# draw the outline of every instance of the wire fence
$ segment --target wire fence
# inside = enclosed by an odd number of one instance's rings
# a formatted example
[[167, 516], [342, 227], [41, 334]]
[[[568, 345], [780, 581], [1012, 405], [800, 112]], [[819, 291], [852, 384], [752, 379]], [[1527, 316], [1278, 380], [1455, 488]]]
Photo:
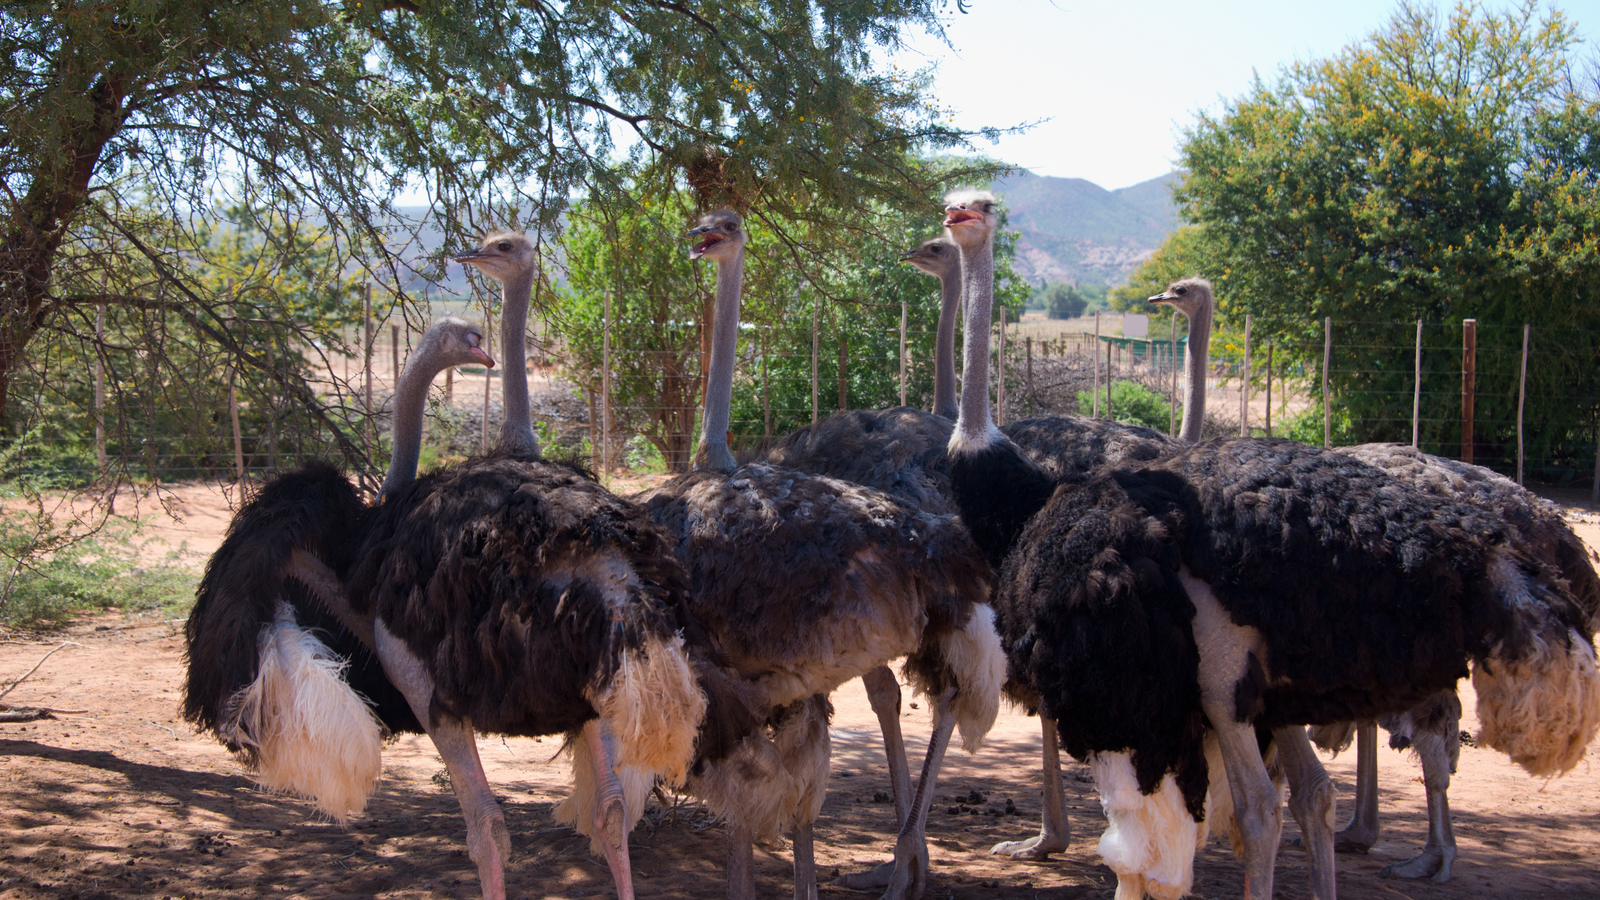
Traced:
[[[1595, 485], [1600, 402], [1595, 377], [1600, 334], [1479, 326], [1471, 322], [1323, 322], [1323, 340], [1242, 342], [1233, 334], [1213, 340], [1202, 435], [1269, 434], [1334, 446], [1376, 440], [1413, 441], [1426, 452], [1475, 462], [1529, 481], [1564, 486]], [[603, 470], [683, 470], [698, 436], [704, 349], [697, 328], [686, 324], [665, 349], [641, 350], [612, 345], [609, 358], [576, 349], [535, 329], [528, 360], [535, 425], [546, 442]], [[814, 332], [796, 341], [793, 327], [745, 325], [741, 331], [729, 438], [736, 452], [750, 453], [795, 428], [841, 409], [933, 404], [932, 330], [911, 328], [870, 335]], [[1085, 415], [1130, 420], [1174, 434], [1180, 425], [1187, 348], [1182, 337], [1067, 334], [1017, 336], [996, 327], [992, 335], [992, 405], [1001, 423], [1033, 415]], [[242, 395], [224, 372], [218, 380], [208, 427], [180, 437], [143, 436], [137, 448], [117, 445], [122, 428], [101, 396], [77, 417], [78, 442], [95, 450], [60, 464], [87, 481], [142, 460], [146, 478], [269, 477], [315, 452], [292, 404], [264, 389]], [[415, 336], [396, 326], [336, 336], [357, 353], [318, 352], [309, 380], [331, 421], [358, 440], [376, 463], [386, 462], [393, 378]], [[435, 457], [470, 454], [488, 447], [499, 431], [501, 371], [465, 368], [437, 378], [426, 430]]]

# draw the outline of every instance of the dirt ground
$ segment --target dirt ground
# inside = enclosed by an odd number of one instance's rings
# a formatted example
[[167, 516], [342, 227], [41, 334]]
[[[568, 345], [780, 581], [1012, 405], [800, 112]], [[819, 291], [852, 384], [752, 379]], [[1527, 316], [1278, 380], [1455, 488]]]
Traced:
[[[53, 646], [68, 642], [5, 701], [74, 711], [50, 720], [0, 725], [0, 899], [149, 897], [468, 898], [479, 896], [476, 871], [464, 852], [464, 827], [436, 755], [424, 738], [403, 736], [386, 747], [384, 779], [367, 811], [344, 828], [318, 817], [304, 801], [260, 793], [240, 765], [211, 738], [193, 733], [176, 715], [182, 669], [179, 621], [109, 615], [84, 620], [52, 640], [0, 642], [0, 684], [21, 676]], [[1450, 796], [1461, 853], [1449, 885], [1380, 880], [1378, 869], [1414, 854], [1426, 836], [1420, 768], [1409, 755], [1380, 751], [1383, 833], [1371, 854], [1340, 856], [1340, 892], [1346, 898], [1600, 897], [1600, 751], [1599, 744], [1570, 776], [1547, 783], [1529, 778], [1495, 752], [1465, 746]], [[994, 842], [1026, 837], [1039, 823], [1038, 721], [1008, 710], [976, 756], [950, 751], [929, 825], [933, 898], [1111, 898], [1115, 880], [1093, 852], [1104, 821], [1083, 766], [1066, 766], [1073, 847], [1047, 863], [1016, 863], [986, 854]], [[483, 737], [479, 748], [506, 810], [515, 852], [507, 883], [509, 898], [614, 897], [605, 863], [588, 856], [587, 842], [552, 820], [550, 811], [569, 778], [557, 741]], [[866, 867], [890, 856], [893, 815], [876, 723], [858, 681], [835, 694], [832, 787], [816, 830], [820, 873]], [[654, 803], [630, 841], [640, 898], [721, 896], [725, 829], [689, 800], [664, 809]], [[172, 494], [183, 520], [156, 524], [155, 536], [204, 555], [214, 549], [229, 516], [227, 498], [215, 489], [190, 484]], [[1197, 859], [1196, 897], [1239, 897], [1241, 871], [1219, 838]], [[788, 897], [790, 854], [777, 846], [757, 851], [758, 894]], [[1308, 898], [1302, 854], [1286, 844], [1279, 858], [1278, 897]], [[920, 754], [930, 727], [926, 704], [907, 695], [903, 721], [913, 754]], [[1353, 751], [1328, 761], [1347, 818], [1354, 778]], [[1585, 539], [1600, 547], [1600, 516], [1573, 503], [1568, 508]], [[1286, 812], [1285, 842], [1299, 833]], [[823, 886], [823, 897], [852, 896]]]

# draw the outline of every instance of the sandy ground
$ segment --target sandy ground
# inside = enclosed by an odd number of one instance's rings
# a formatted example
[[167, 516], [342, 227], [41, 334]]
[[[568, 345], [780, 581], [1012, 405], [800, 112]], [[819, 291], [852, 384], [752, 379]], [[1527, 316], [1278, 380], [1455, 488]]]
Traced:
[[[0, 725], [0, 899], [147, 897], [469, 898], [479, 896], [475, 868], [466, 857], [459, 808], [439, 777], [443, 767], [426, 739], [404, 735], [388, 745], [381, 785], [366, 813], [343, 827], [324, 821], [303, 801], [260, 793], [240, 765], [211, 738], [193, 733], [176, 715], [182, 671], [180, 622], [107, 615], [81, 621], [55, 640], [0, 642], [0, 683], [14, 680], [62, 640], [68, 643], [5, 701], [82, 711], [48, 720]], [[1409, 755], [1380, 751], [1383, 834], [1370, 855], [1340, 856], [1340, 892], [1348, 898], [1600, 897], [1600, 770], [1596, 747], [1572, 775], [1549, 783], [1533, 780], [1492, 751], [1465, 746], [1450, 796], [1461, 854], [1449, 885], [1380, 880], [1378, 869], [1414, 854], [1425, 838], [1420, 768]], [[1038, 720], [1006, 711], [980, 754], [950, 752], [930, 824], [933, 898], [1110, 898], [1115, 881], [1093, 852], [1104, 821], [1083, 767], [1068, 762], [1066, 783], [1074, 837], [1072, 849], [1045, 863], [1017, 863], [986, 855], [993, 843], [1032, 834], [1039, 819]], [[504, 801], [515, 852], [507, 883], [509, 898], [613, 897], [606, 866], [588, 855], [586, 841], [552, 821], [550, 810], [568, 782], [558, 740], [484, 738], [479, 741], [489, 776]], [[820, 872], [855, 869], [887, 858], [893, 839], [892, 810], [876, 724], [858, 681], [836, 693], [831, 787], [817, 831]], [[720, 896], [725, 829], [689, 800], [665, 809], [654, 803], [630, 841], [640, 898]], [[169, 507], [184, 517], [154, 526], [157, 537], [205, 553], [215, 547], [229, 514], [225, 492], [192, 484], [174, 490]], [[1240, 896], [1240, 870], [1222, 841], [1215, 841], [1198, 857], [1195, 895], [1207, 898]], [[790, 856], [776, 846], [756, 853], [759, 896], [788, 896]], [[1302, 854], [1286, 845], [1279, 858], [1278, 897], [1308, 897]], [[926, 704], [908, 695], [903, 713], [912, 752], [919, 757], [930, 726]], [[1327, 762], [1349, 809], [1355, 753], [1349, 752]], [[1600, 516], [1575, 504], [1569, 507], [1585, 539], [1600, 546]], [[1286, 813], [1285, 841], [1298, 833]], [[823, 887], [823, 897], [851, 896]]]

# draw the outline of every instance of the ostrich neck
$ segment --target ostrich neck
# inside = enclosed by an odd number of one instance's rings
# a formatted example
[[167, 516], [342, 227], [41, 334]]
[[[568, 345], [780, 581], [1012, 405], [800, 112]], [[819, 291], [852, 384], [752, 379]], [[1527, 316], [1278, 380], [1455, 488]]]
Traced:
[[1183, 423], [1178, 437], [1181, 442], [1191, 444], [1199, 442], [1205, 413], [1209, 339], [1212, 328], [1213, 309], [1209, 302], [1200, 306], [1193, 315], [1189, 316], [1187, 340], [1186, 379], [1183, 404]]
[[393, 408], [393, 446], [390, 466], [379, 492], [380, 499], [414, 479], [419, 461], [426, 398], [434, 377], [445, 367], [440, 354], [430, 342], [424, 342], [412, 355], [404, 368], [396, 389]]
[[708, 369], [701, 437], [694, 461], [695, 469], [710, 471], [732, 471], [737, 466], [727, 444], [742, 281], [743, 250], [740, 246], [731, 259], [716, 258], [717, 278], [710, 358]]
[[935, 351], [934, 413], [945, 418], [957, 418], [959, 411], [956, 397], [955, 344], [955, 335], [962, 290], [962, 280], [958, 272], [940, 277], [942, 297], [941, 311], [938, 322]]
[[992, 423], [989, 404], [989, 325], [991, 321], [993, 296], [993, 254], [991, 237], [973, 249], [960, 244], [962, 293], [965, 300], [965, 325], [962, 386], [958, 420], [952, 442], [952, 449], [969, 444], [980, 447], [998, 439], [998, 431]]
[[501, 345], [503, 382], [502, 386], [504, 413], [498, 444], [499, 451], [520, 455], [539, 457], [540, 448], [531, 428], [526, 363], [526, 326], [533, 284], [533, 272], [522, 272], [503, 282]]

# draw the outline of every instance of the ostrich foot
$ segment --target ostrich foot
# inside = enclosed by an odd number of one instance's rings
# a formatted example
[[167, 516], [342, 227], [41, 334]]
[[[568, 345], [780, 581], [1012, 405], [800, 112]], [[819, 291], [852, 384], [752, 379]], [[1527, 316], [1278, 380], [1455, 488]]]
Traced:
[[895, 870], [895, 862], [891, 860], [868, 870], [844, 874], [830, 882], [830, 886], [848, 891], [869, 892], [881, 891], [891, 884]]
[[1005, 855], [1014, 860], [1029, 861], [1038, 861], [1048, 859], [1050, 855], [1068, 849], [1068, 843], [1052, 833], [1042, 833], [1026, 840], [1003, 842], [997, 844], [989, 851], [990, 855]]
[[[1376, 829], [1362, 828], [1355, 821], [1348, 826], [1335, 833], [1334, 850], [1339, 853], [1367, 853], [1376, 842]], [[1295, 843], [1300, 844], [1297, 837]]]
[[1420, 854], [1409, 860], [1385, 866], [1379, 873], [1380, 877], [1389, 878], [1420, 879], [1427, 878], [1436, 883], [1442, 884], [1449, 881], [1451, 864], [1454, 853], [1445, 854], [1430, 848], [1425, 848]]

